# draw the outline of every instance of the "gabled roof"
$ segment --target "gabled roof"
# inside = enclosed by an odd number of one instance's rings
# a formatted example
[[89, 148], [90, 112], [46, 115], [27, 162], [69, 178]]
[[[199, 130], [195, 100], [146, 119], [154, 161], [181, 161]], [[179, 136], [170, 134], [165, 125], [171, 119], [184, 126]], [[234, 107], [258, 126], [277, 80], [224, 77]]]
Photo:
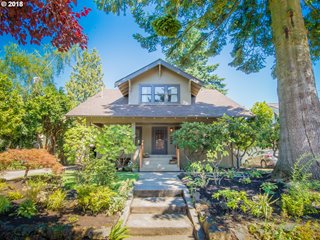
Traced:
[[188, 80], [192, 81], [192, 86], [195, 90], [193, 95], [196, 95], [204, 83], [199, 79], [189, 74], [169, 63], [161, 59], [159, 59], [138, 70], [122, 78], [115, 82], [115, 87], [118, 87], [124, 96], [128, 95], [127, 94], [128, 82], [132, 79], [158, 66], [163, 66]]
[[69, 117], [122, 117], [151, 118], [191, 118], [195, 117], [202, 118], [216, 118], [221, 117], [225, 114], [236, 117], [237, 116], [243, 116], [248, 117], [253, 116], [252, 113], [229, 98], [216, 90], [210, 89], [201, 89], [196, 97], [193, 97], [191, 105], [154, 105], [140, 104], [138, 105], [128, 104], [128, 97], [124, 97], [118, 89], [104, 89], [103, 91], [88, 99], [72, 110], [66, 115]]

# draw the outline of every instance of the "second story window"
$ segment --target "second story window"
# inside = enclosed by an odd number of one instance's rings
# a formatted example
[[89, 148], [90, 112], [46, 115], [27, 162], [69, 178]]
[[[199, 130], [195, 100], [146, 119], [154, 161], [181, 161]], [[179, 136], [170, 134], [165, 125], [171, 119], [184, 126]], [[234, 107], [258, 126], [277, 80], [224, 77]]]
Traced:
[[179, 103], [180, 99], [179, 98], [179, 85], [141, 85], [141, 93], [140, 102], [143, 103]]
[[142, 86], [141, 89], [141, 102], [144, 103], [151, 103], [152, 101], [152, 87], [150, 86]]

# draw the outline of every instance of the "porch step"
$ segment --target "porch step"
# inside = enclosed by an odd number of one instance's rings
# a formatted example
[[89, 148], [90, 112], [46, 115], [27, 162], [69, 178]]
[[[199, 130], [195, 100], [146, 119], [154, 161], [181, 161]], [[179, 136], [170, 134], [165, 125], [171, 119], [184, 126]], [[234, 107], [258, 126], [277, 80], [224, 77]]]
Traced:
[[131, 206], [131, 213], [142, 213], [146, 214], [149, 213], [157, 214], [166, 213], [174, 213], [172, 212], [181, 213], [186, 213], [186, 204], [183, 198], [181, 197], [146, 197], [144, 198], [134, 198], [132, 203]]
[[193, 227], [188, 217], [184, 214], [175, 213], [173, 214], [131, 214], [128, 219], [127, 224], [126, 224], [129, 230], [129, 234], [133, 236], [140, 236], [171, 235], [178, 235], [191, 236], [193, 232]]
[[191, 235], [164, 235], [162, 236], [132, 236], [127, 239], [129, 240], [194, 240], [194, 237]]
[[162, 189], [156, 190], [152, 189], [147, 189], [148, 186], [147, 185], [145, 190], [141, 186], [139, 190], [134, 190], [133, 192], [133, 196], [139, 198], [158, 197], [181, 197], [182, 195], [182, 191], [179, 189]]

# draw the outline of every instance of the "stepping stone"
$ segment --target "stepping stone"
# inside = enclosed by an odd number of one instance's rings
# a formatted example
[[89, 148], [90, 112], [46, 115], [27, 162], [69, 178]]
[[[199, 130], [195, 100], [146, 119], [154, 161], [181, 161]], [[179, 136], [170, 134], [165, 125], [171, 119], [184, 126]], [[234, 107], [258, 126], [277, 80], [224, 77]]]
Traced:
[[194, 240], [194, 238], [191, 234], [190, 236], [184, 235], [164, 235], [162, 236], [132, 236], [127, 239], [130, 240]]
[[181, 213], [186, 213], [186, 204], [183, 198], [181, 197], [148, 197], [144, 198], [134, 198], [132, 203], [131, 206], [131, 213], [174, 213], [172, 212]]
[[174, 214], [131, 214], [128, 219], [127, 224], [126, 224], [129, 230], [129, 234], [132, 236], [143, 236], [148, 235], [146, 236], [163, 235], [178, 235], [191, 236], [193, 232], [193, 227], [189, 219], [185, 214], [180, 214], [176, 213]]

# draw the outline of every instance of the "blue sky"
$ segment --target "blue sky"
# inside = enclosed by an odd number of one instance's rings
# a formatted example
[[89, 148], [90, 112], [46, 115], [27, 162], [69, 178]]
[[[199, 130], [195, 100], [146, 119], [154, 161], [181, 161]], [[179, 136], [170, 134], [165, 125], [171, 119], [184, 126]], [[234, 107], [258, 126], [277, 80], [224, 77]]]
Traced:
[[[164, 58], [163, 54], [159, 51], [150, 53], [145, 49], [141, 48], [138, 42], [133, 39], [132, 35], [138, 32], [143, 33], [128, 13], [126, 16], [117, 16], [99, 11], [91, 1], [84, 1], [80, 4], [84, 4], [93, 9], [87, 17], [79, 20], [89, 38], [88, 49], [96, 48], [101, 56], [103, 66], [104, 78], [105, 83], [108, 88], [112, 88], [115, 81], [159, 58]], [[267, 59], [267, 67], [262, 70], [258, 73], [248, 75], [229, 66], [228, 63], [231, 62], [230, 51], [232, 46], [227, 45], [219, 56], [210, 59], [210, 63], [219, 63], [220, 65], [216, 72], [221, 77], [225, 77], [228, 91], [228, 96], [240, 104], [249, 108], [257, 101], [276, 102], [278, 101], [276, 90], [277, 88], [276, 80], [272, 78], [270, 69], [274, 62], [274, 58]], [[67, 69], [62, 75], [55, 79], [57, 86], [64, 86], [65, 82], [69, 80], [70, 69]], [[320, 86], [320, 62], [314, 68], [317, 86]], [[0, 36], [0, 43], [2, 47], [10, 42], [14, 42], [11, 37]], [[30, 50], [36, 46], [26, 46]]]

